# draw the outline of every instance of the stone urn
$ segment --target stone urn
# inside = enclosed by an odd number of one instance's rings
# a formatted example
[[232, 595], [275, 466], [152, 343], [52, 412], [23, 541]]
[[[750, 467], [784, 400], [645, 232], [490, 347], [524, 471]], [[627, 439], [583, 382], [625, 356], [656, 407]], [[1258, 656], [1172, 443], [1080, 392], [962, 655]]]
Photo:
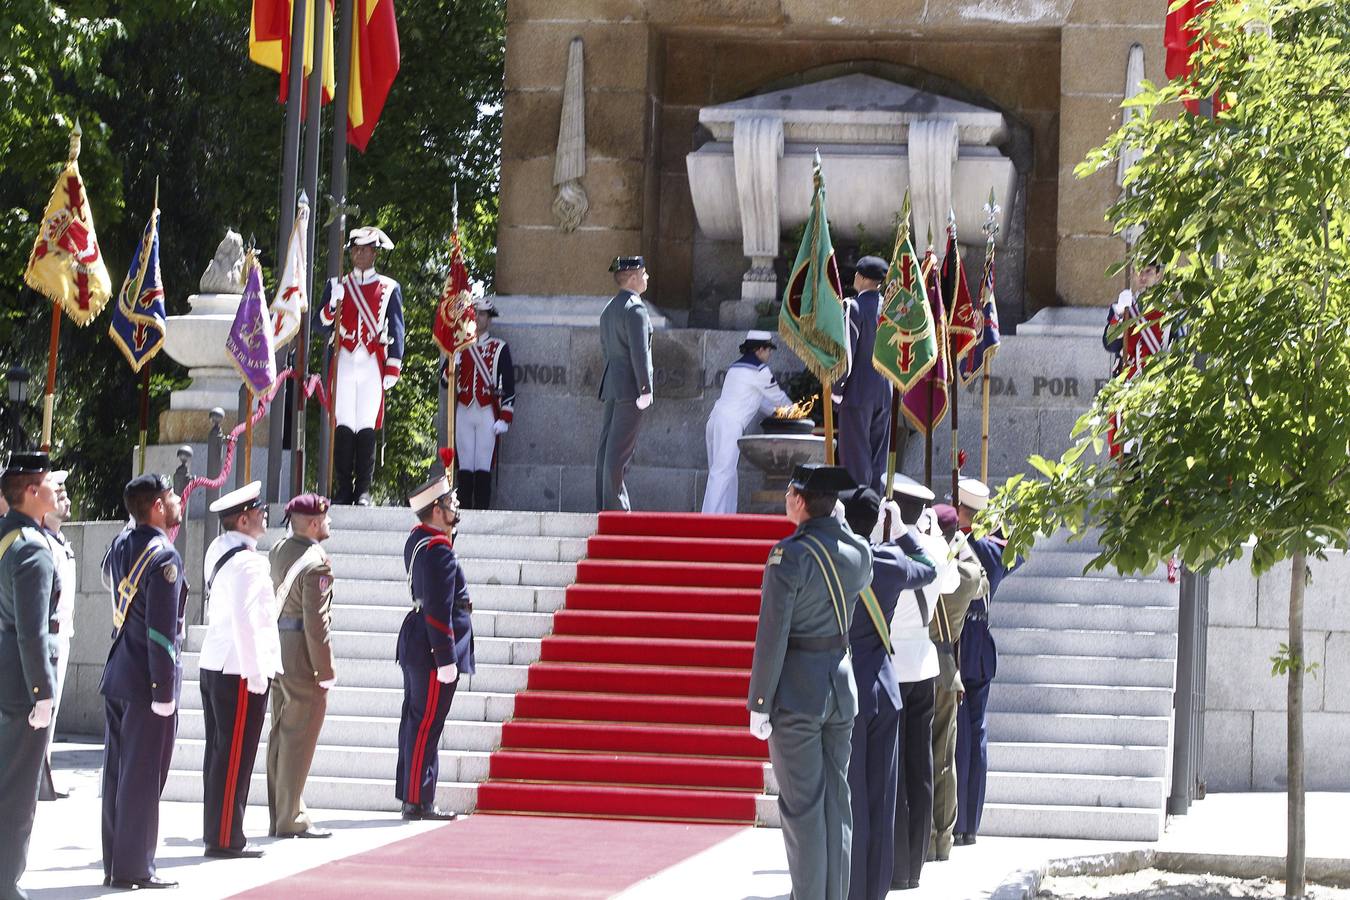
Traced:
[[751, 512], [780, 512], [787, 484], [796, 466], [807, 462], [824, 460], [824, 436], [813, 434], [814, 424], [810, 419], [791, 420], [768, 418], [761, 424], [766, 433], [742, 435], [737, 441], [742, 456], [763, 473], [762, 489], [750, 493]]

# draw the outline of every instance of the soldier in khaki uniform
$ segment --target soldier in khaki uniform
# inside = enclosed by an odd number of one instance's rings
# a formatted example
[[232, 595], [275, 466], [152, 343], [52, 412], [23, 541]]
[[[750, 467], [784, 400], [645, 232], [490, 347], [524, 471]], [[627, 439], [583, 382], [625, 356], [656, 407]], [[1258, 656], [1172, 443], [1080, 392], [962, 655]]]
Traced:
[[302, 796], [325, 715], [328, 691], [336, 681], [331, 642], [331, 614], [333, 579], [330, 561], [321, 544], [330, 534], [329, 500], [315, 493], [295, 496], [285, 508], [292, 534], [270, 551], [271, 575], [277, 595], [283, 673], [274, 680], [271, 702], [272, 726], [268, 741], [267, 776], [271, 836], [327, 839], [332, 833], [311, 823]]

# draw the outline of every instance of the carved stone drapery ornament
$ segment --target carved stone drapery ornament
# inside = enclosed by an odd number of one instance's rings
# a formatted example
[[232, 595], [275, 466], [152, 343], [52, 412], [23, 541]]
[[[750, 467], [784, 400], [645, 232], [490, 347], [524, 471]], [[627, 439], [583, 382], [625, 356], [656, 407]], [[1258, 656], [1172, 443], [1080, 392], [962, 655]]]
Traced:
[[553, 183], [558, 189], [552, 208], [562, 231], [571, 233], [580, 225], [588, 209], [588, 199], [580, 180], [586, 173], [585, 117], [583, 73], [583, 42], [579, 36], [570, 42], [564, 86]]
[[743, 252], [750, 259], [750, 267], [743, 277], [741, 300], [757, 301], [776, 298], [777, 290], [774, 262], [779, 253], [780, 233], [778, 163], [784, 152], [783, 120], [775, 115], [741, 118], [734, 123], [733, 150], [737, 196], [742, 227]]
[[952, 181], [956, 166], [959, 145], [957, 123], [947, 119], [917, 121], [910, 125], [908, 153], [909, 181], [913, 207], [915, 245], [921, 254], [930, 238], [940, 259], [945, 254], [946, 242], [943, 236], [953, 204]]

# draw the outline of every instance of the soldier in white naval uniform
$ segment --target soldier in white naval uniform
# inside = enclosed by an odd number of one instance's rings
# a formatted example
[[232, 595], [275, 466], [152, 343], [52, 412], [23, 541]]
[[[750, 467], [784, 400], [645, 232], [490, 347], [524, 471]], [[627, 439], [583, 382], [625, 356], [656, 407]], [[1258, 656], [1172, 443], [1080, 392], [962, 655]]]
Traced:
[[756, 417], [771, 414], [776, 408], [791, 405], [791, 400], [777, 384], [766, 362], [776, 347], [769, 332], [751, 330], [739, 348], [741, 357], [728, 368], [720, 397], [710, 413], [705, 430], [709, 473], [702, 509], [705, 514], [733, 514], [737, 512], [739, 447], [737, 442]]

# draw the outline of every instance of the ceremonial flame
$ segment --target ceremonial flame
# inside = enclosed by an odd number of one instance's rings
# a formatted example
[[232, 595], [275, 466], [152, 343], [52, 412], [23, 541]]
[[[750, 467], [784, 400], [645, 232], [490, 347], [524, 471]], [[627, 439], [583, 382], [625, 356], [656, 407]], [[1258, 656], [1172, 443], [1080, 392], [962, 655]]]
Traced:
[[779, 407], [774, 410], [773, 418], [780, 419], [803, 419], [809, 416], [814, 407], [819, 395], [814, 395], [804, 401], [799, 401], [790, 406]]

